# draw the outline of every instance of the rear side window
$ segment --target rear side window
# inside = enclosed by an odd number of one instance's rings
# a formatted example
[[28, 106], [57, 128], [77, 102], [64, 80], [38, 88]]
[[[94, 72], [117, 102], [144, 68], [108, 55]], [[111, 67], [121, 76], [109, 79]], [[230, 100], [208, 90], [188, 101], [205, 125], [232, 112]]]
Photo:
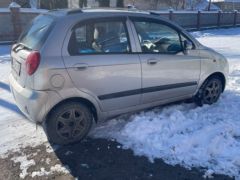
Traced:
[[112, 21], [108, 22], [92, 22], [79, 24], [78, 26], [73, 29], [68, 48], [70, 55], [93, 54], [98, 54], [121, 53], [126, 53], [130, 52], [130, 46], [126, 28], [125, 23], [121, 21]]
[[50, 32], [53, 25], [54, 19], [52, 16], [43, 15], [39, 15], [41, 16], [36, 17], [28, 26], [21, 35], [18, 41], [18, 42], [23, 44], [28, 47], [28, 48], [37, 50], [41, 48], [42, 44], [44, 43], [48, 36]]

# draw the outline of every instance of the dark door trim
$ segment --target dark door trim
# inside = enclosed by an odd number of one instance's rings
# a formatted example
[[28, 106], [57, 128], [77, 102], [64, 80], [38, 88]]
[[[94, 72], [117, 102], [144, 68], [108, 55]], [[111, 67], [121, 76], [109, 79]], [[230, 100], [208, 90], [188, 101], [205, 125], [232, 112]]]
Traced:
[[193, 81], [195, 82], [189, 82], [173, 84], [165, 85], [160, 86], [150, 87], [139, 89], [132, 90], [120, 92], [108, 94], [98, 96], [99, 99], [101, 100], [105, 100], [117, 98], [129, 96], [135, 95], [148, 93], [160, 91], [173, 89], [186, 87], [193, 86], [197, 85], [197, 82]]

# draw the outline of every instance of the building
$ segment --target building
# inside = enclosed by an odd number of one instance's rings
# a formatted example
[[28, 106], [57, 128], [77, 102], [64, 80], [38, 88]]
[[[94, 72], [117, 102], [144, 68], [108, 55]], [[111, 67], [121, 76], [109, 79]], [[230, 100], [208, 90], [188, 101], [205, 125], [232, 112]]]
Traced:
[[232, 11], [236, 10], [240, 11], [240, 0], [212, 0], [213, 4], [214, 4], [219, 7], [222, 11]]
[[0, 7], [8, 7], [9, 5], [12, 1], [10, 0], [0, 0]]

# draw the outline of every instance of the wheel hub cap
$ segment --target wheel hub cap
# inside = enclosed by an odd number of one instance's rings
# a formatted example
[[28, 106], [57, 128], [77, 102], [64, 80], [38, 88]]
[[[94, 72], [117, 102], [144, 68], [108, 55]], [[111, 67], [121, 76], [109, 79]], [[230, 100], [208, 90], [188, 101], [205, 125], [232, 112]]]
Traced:
[[85, 120], [84, 113], [80, 111], [82, 110], [76, 109], [73, 109], [66, 111], [59, 116], [57, 120], [57, 132], [60, 137], [67, 139], [73, 139], [78, 137], [81, 136], [85, 126]]

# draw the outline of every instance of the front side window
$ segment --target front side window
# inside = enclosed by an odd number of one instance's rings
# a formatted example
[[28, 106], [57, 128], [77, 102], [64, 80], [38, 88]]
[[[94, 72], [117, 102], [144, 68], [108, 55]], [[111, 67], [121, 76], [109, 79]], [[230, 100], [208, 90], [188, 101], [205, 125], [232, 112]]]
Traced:
[[111, 21], [113, 22], [93, 22], [81, 24], [75, 28], [73, 29], [68, 48], [70, 55], [93, 54], [98, 54], [119, 53], [126, 53], [130, 52], [130, 46], [127, 34], [126, 26], [125, 26], [124, 22], [120, 21], [119, 22], [115, 21]]
[[178, 53], [182, 51], [182, 45], [180, 39], [179, 34], [177, 31], [166, 25], [154, 22], [142, 21], [135, 21], [134, 24], [138, 35], [139, 41], [141, 45], [142, 51], [144, 53], [155, 53], [170, 54], [174, 54]]

